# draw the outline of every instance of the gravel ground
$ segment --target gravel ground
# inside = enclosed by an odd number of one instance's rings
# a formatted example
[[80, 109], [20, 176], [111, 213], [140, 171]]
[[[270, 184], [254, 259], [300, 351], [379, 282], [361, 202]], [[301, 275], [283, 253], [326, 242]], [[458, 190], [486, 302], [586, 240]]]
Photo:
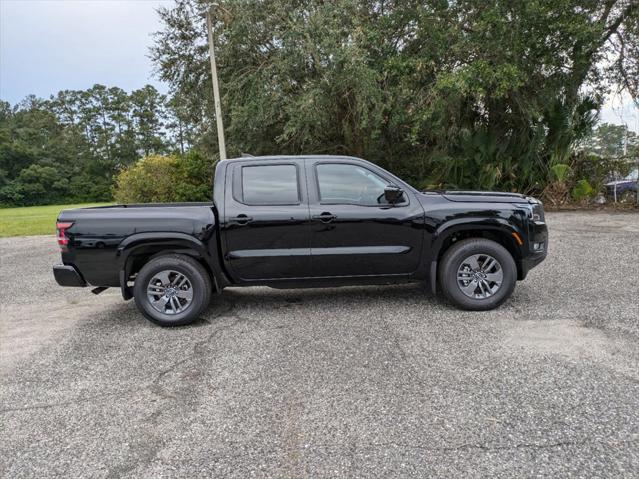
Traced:
[[265, 288], [230, 289], [218, 296], [201, 321], [190, 327], [163, 330], [142, 319], [132, 302], [123, 302], [116, 290], [95, 297], [86, 290], [56, 287], [49, 268], [59, 257], [53, 237], [1, 239], [1, 340], [0, 473], [3, 477], [333, 477], [514, 476], [638, 477], [639, 463], [639, 214], [556, 213], [547, 215], [552, 239], [550, 257], [518, 286], [512, 298], [500, 310], [484, 313], [459, 312], [432, 296], [420, 285], [282, 291]]

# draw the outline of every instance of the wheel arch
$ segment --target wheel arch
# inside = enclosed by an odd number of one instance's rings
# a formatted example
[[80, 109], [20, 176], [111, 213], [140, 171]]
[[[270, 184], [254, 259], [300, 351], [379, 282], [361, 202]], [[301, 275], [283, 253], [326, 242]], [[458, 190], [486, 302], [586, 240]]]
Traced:
[[195, 237], [182, 233], [163, 233], [142, 233], [129, 236], [119, 246], [116, 254], [119, 260], [119, 273], [120, 285], [124, 299], [129, 299], [133, 297], [132, 288], [129, 283], [145, 264], [155, 258], [166, 255], [176, 254], [188, 256], [199, 262], [209, 274], [215, 290], [219, 292], [220, 276], [219, 270], [215, 262], [218, 260], [210, 255], [205, 244]]
[[508, 222], [493, 219], [489, 220], [476, 219], [468, 222], [460, 221], [437, 232], [433, 239], [431, 263], [429, 274], [430, 283], [433, 294], [436, 294], [438, 272], [440, 261], [443, 256], [450, 247], [459, 241], [471, 238], [481, 238], [494, 241], [503, 246], [512, 256], [517, 267], [517, 279], [523, 279], [522, 259], [523, 253], [518, 242], [524, 235]]

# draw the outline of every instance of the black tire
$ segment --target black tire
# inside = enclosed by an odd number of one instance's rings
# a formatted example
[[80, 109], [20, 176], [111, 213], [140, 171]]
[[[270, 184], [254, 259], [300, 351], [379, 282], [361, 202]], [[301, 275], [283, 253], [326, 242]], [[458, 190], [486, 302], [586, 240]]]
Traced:
[[[483, 311], [494, 309], [508, 299], [514, 290], [517, 278], [517, 270], [515, 262], [510, 252], [497, 242], [481, 238], [473, 238], [457, 242], [447, 250], [439, 264], [438, 275], [439, 284], [448, 300], [456, 306], [465, 310]], [[463, 292], [458, 277], [458, 272], [467, 259], [474, 255], [488, 255], [498, 261], [503, 277], [500, 285], [492, 284], [497, 289], [491, 296], [478, 298], [469, 296]]]
[[[201, 264], [191, 257], [175, 254], [155, 258], [145, 264], [136, 277], [134, 285], [134, 296], [137, 307], [144, 316], [152, 322], [161, 326], [179, 326], [189, 324], [196, 320], [199, 316], [209, 305], [212, 289], [212, 282], [209, 274]], [[187, 278], [192, 297], [182, 311], [169, 314], [161, 312], [152, 303], [151, 299], [147, 293], [151, 281], [157, 275], [165, 271], [171, 271], [174, 276], [176, 272]], [[164, 295], [157, 295], [156, 298]]]

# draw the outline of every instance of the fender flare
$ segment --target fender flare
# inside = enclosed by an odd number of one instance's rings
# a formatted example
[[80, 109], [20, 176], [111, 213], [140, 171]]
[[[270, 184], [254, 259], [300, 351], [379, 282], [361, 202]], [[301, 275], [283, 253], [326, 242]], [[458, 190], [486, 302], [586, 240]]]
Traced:
[[[220, 291], [220, 284], [226, 284], [225, 279], [218, 263], [218, 258], [211, 255], [204, 243], [197, 238], [186, 233], [172, 232], [146, 232], [131, 235], [122, 241], [118, 247], [116, 253], [119, 271], [119, 280], [123, 298], [127, 300], [133, 297], [131, 289], [128, 285], [128, 279], [131, 273], [132, 263], [131, 258], [145, 251], [153, 256], [168, 253], [185, 254], [205, 262], [211, 273], [211, 278], [217, 291]], [[216, 246], [214, 252], [218, 252]], [[209, 240], [214, 242], [215, 238]]]
[[429, 277], [430, 285], [432, 294], [436, 296], [437, 284], [438, 258], [444, 242], [454, 234], [469, 231], [494, 232], [500, 234], [504, 234], [512, 239], [513, 232], [525, 238], [525, 233], [505, 219], [493, 217], [473, 217], [471, 218], [461, 218], [445, 222], [433, 232], [430, 248], [431, 254], [430, 260]]

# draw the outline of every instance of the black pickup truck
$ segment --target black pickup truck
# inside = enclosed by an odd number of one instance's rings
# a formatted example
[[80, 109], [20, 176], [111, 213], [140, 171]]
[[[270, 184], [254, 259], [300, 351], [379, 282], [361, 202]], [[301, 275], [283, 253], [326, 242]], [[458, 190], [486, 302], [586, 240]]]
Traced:
[[57, 239], [62, 251], [62, 263], [52, 268], [57, 282], [63, 286], [94, 286], [96, 294], [109, 287], [120, 287], [124, 299], [135, 298], [138, 308], [148, 319], [165, 327], [193, 322], [208, 305], [212, 293], [230, 286], [266, 285], [277, 288], [314, 287], [360, 284], [380, 284], [427, 281], [434, 293], [439, 289], [456, 306], [474, 311], [496, 308], [511, 295], [517, 280], [523, 280], [531, 268], [543, 261], [547, 254], [548, 238], [542, 203], [533, 198], [511, 193], [463, 191], [439, 191], [421, 192], [376, 165], [358, 158], [329, 156], [276, 156], [242, 158], [220, 161], [216, 167], [212, 203], [132, 204], [61, 211], [57, 223]]

